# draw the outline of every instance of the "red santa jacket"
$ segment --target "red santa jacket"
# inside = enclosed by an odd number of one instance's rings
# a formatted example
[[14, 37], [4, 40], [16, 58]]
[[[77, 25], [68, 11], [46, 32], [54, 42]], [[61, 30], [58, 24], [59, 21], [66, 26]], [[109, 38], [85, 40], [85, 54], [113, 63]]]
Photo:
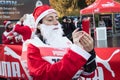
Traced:
[[[73, 44], [72, 44], [70, 48], [65, 48], [61, 49], [48, 46], [43, 43], [40, 39], [36, 37], [37, 38], [29, 40], [24, 43], [23, 48], [22, 60], [25, 60], [27, 57], [27, 62], [30, 75], [33, 77], [33, 80], [71, 80], [73, 78], [79, 77], [80, 75], [84, 75], [84, 70], [82, 70], [82, 68], [91, 55], [79, 47]], [[87, 77], [92, 77], [93, 75], [93, 73], [92, 73], [85, 75]]]
[[23, 39], [23, 41], [24, 41], [31, 38], [32, 31], [31, 30], [28, 26], [21, 26], [20, 24], [16, 24], [14, 30], [14, 32], [16, 32], [22, 35]]
[[[2, 35], [2, 43], [4, 44], [8, 44], [21, 45], [22, 44], [22, 40], [17, 40], [17, 36], [13, 34], [16, 32], [10, 32], [4, 31]], [[7, 37], [12, 36], [12, 39], [11, 40]]]

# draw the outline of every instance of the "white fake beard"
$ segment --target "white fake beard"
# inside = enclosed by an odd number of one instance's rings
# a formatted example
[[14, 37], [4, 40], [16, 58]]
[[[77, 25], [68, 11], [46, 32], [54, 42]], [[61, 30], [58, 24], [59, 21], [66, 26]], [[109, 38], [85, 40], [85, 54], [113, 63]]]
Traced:
[[[53, 47], [57, 47], [61, 48], [66, 47], [67, 44], [66, 43], [70, 41], [66, 38], [64, 37], [63, 36], [63, 31], [61, 27], [61, 24], [59, 24], [56, 26], [53, 25], [51, 26], [43, 24], [42, 24], [38, 27], [40, 27], [41, 33], [43, 37], [44, 41], [45, 39], [46, 44], [48, 44]], [[54, 29], [57, 28], [59, 29]]]

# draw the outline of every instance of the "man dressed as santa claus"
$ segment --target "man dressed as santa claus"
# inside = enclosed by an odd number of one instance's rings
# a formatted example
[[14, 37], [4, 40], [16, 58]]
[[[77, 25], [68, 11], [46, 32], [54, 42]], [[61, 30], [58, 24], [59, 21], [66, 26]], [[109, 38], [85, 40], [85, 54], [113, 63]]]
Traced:
[[47, 5], [36, 7], [33, 13], [34, 19], [35, 17], [35, 22], [36, 32], [33, 39], [30, 39], [24, 42], [23, 49], [22, 60], [27, 60], [27, 66], [30, 74], [33, 78], [33, 80], [66, 80], [77, 79], [81, 77], [81, 76], [86, 77], [92, 77], [94, 76], [94, 72], [96, 68], [96, 64], [95, 57], [96, 56], [94, 51], [93, 40], [90, 35], [83, 31], [79, 31], [79, 29], [76, 29], [72, 34], [73, 39], [73, 43], [66, 37], [64, 36], [63, 38], [63, 31], [61, 27], [61, 25], [58, 20], [58, 16], [56, 10]]
[[12, 32], [13, 28], [15, 24], [13, 22], [5, 20], [4, 23], [5, 30], [2, 35], [2, 43], [5, 44], [11, 44], [18, 45], [22, 45], [22, 36], [19, 34], [15, 32]]

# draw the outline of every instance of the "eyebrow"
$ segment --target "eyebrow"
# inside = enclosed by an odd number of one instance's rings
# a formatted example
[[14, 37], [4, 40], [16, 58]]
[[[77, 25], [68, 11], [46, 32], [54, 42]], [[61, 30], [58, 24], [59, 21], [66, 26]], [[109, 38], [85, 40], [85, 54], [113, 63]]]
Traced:
[[[50, 17], [46, 17], [49, 18], [53, 18], [53, 16], [48, 16]], [[54, 16], [57, 17], [59, 16]]]

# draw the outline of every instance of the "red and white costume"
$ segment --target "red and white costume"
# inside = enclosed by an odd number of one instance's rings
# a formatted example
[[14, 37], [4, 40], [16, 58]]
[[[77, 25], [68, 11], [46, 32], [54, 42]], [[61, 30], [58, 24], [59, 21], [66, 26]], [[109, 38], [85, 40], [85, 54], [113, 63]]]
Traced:
[[[10, 32], [4, 31], [2, 37], [2, 43], [4, 44], [8, 44], [21, 45], [22, 43], [21, 38], [20, 40], [21, 35], [16, 35], [18, 34], [14, 32]], [[9, 37], [10, 36], [14, 37], [10, 40]]]
[[26, 14], [24, 15], [25, 19], [22, 21], [24, 22], [18, 21], [14, 29], [14, 32], [16, 32], [22, 35], [23, 39], [23, 42], [26, 40], [31, 38], [35, 31], [35, 23], [34, 18], [32, 14]]
[[16, 32], [19, 33], [21, 36], [22, 34], [23, 42], [26, 40], [31, 38], [32, 31], [31, 30], [29, 27], [30, 26], [23, 26], [19, 24], [16, 24], [14, 28], [13, 32]]
[[[71, 80], [73, 78], [78, 78], [80, 76], [88, 77], [92, 77], [94, 76], [94, 72], [85, 72], [83, 67], [87, 62], [89, 58], [90, 60], [91, 54], [85, 51], [85, 50], [74, 44], [72, 44], [72, 42], [65, 37], [61, 37], [53, 40], [52, 43], [53, 44], [45, 44], [42, 40], [37, 37], [39, 36], [36, 36], [32, 39], [30, 39], [24, 42], [22, 51], [21, 60], [22, 62], [26, 63], [27, 60], [26, 70], [28, 68], [29, 72], [28, 70], [29, 74], [33, 77], [33, 80]], [[37, 26], [40, 20], [45, 16], [50, 13], [55, 12], [57, 12], [53, 9], [50, 9], [49, 6], [48, 6], [44, 5], [46, 6], [39, 8], [38, 6], [35, 10], [34, 17], [36, 21], [35, 24], [35, 26]]]
[[80, 76], [80, 75], [88, 77], [93, 77], [94, 73], [90, 73], [86, 75], [86, 71], [85, 73], [83, 69], [82, 71], [82, 67], [86, 64], [86, 62], [90, 57], [91, 55], [87, 52], [82, 49], [74, 44], [72, 44], [68, 41], [70, 40], [65, 39], [67, 44], [68, 44], [68, 47], [64, 48], [58, 48], [50, 46], [45, 44], [37, 37], [33, 38], [35, 39], [28, 40], [24, 43], [23, 48], [22, 61], [25, 61], [27, 57], [27, 61], [29, 70], [31, 76], [33, 76], [33, 80], [71, 80], [73, 76], [76, 78]]
[[26, 26], [28, 26], [31, 30], [32, 31], [31, 38], [33, 36], [36, 29], [35, 26], [35, 21], [33, 15], [34, 14], [25, 14], [25, 17], [26, 15], [24, 22], [23, 20], [23, 25]]
[[[19, 33], [14, 32], [13, 33], [11, 28], [11, 30], [7, 30], [10, 28], [7, 26], [13, 23], [10, 21], [4, 21], [5, 29], [5, 30], [2, 35], [2, 43], [4, 44], [8, 44], [21, 45], [22, 44], [21, 35], [17, 34]], [[11, 27], [13, 27], [12, 25]]]

